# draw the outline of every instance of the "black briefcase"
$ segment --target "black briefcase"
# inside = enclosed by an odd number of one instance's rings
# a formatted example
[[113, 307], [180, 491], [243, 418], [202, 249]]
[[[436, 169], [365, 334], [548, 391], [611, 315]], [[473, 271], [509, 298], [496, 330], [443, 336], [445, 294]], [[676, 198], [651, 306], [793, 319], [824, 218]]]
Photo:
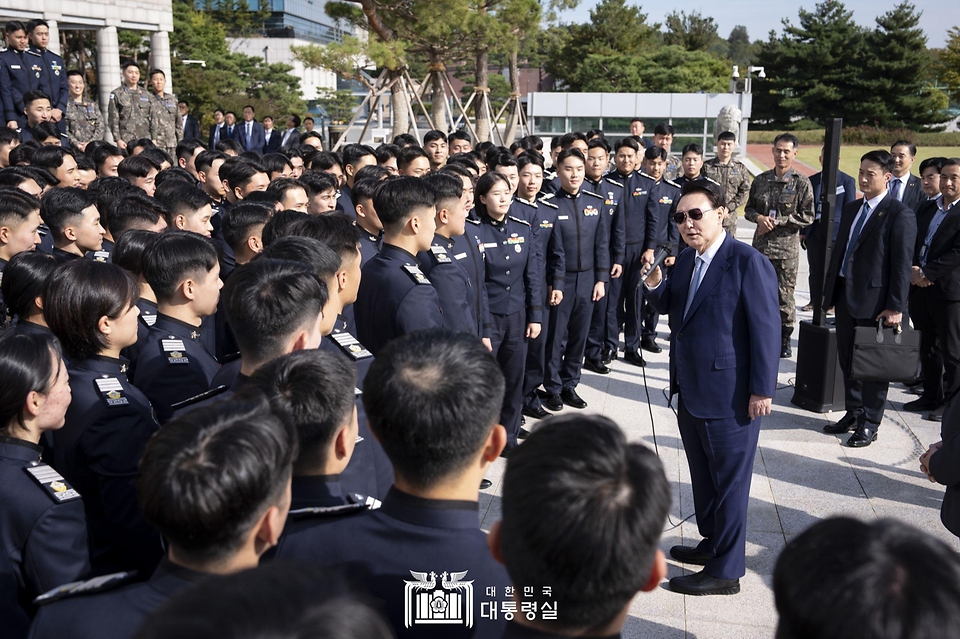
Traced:
[[899, 325], [892, 327], [884, 327], [882, 318], [876, 327], [856, 327], [851, 362], [850, 378], [863, 381], [898, 382], [910, 382], [916, 379], [919, 364], [920, 346], [920, 332], [909, 328], [904, 328]]

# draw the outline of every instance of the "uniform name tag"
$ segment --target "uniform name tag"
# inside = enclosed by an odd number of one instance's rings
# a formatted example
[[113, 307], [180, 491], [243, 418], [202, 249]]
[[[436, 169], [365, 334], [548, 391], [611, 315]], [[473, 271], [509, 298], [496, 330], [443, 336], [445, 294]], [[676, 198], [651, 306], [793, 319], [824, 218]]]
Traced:
[[438, 263], [452, 263], [452, 261], [448, 255], [445, 248], [441, 246], [431, 246], [431, 252], [434, 256]]
[[45, 492], [58, 503], [69, 501], [81, 498], [80, 494], [70, 486], [59, 473], [48, 465], [43, 463], [38, 463], [37, 465], [24, 467], [25, 472], [44, 489]]
[[100, 393], [107, 405], [111, 407], [124, 405], [128, 405], [129, 401], [122, 393], [123, 389], [121, 384], [117, 378], [102, 377], [95, 380], [97, 386]]
[[94, 252], [94, 260], [100, 262], [105, 262], [110, 258], [110, 253], [106, 251], [101, 251]]
[[360, 344], [356, 337], [348, 332], [334, 332], [330, 336], [344, 352], [354, 360], [358, 360], [373, 357], [372, 353]]
[[455, 259], [459, 260], [466, 259], [468, 255], [467, 254], [466, 252], [462, 252], [464, 253], [459, 253], [454, 255]]
[[168, 339], [161, 339], [161, 347], [162, 351], [168, 354], [168, 362], [171, 364], [189, 364], [189, 359], [184, 353], [185, 349], [183, 341], [170, 336]]
[[484, 243], [483, 246], [485, 248], [495, 248], [499, 245], [495, 242], [491, 243]]
[[845, 192], [845, 187], [842, 185], [841, 185], [837, 187], [836, 193], [837, 195], [844, 194]]
[[566, 215], [562, 215], [557, 217], [558, 220], [568, 220], [569, 218], [570, 217]]

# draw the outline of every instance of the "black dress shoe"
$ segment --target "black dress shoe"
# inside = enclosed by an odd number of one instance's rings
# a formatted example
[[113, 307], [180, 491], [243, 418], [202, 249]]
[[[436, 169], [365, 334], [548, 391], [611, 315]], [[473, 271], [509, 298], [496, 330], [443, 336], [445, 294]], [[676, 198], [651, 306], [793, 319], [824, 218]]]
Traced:
[[792, 350], [789, 336], [782, 339], [782, 345], [781, 349], [780, 358], [788, 358], [792, 357]]
[[563, 401], [559, 395], [550, 395], [545, 401], [545, 407], [551, 411], [555, 411], [554, 412], [562, 410], [563, 406]]
[[542, 419], [550, 415], [541, 405], [533, 406], [524, 405], [522, 408], [522, 414], [536, 419]]
[[581, 409], [586, 408], [588, 404], [576, 393], [574, 388], [563, 390], [560, 396], [562, 402], [574, 408]]
[[876, 441], [878, 437], [877, 428], [873, 426], [864, 425], [856, 429], [856, 430], [847, 441], [846, 444], [849, 447], [857, 448], [869, 446], [872, 442]]
[[616, 357], [616, 350], [608, 347], [604, 347], [602, 351], [601, 358], [601, 362], [605, 365], [609, 365]]
[[656, 343], [655, 339], [645, 339], [641, 341], [641, 348], [649, 352], [656, 353], [662, 353], [662, 348]]
[[605, 365], [601, 360], [585, 359], [584, 361], [583, 368], [595, 373], [603, 375], [608, 375], [611, 371], [611, 369]]
[[638, 352], [634, 351], [629, 351], [625, 353], [624, 358], [625, 361], [633, 365], [640, 367], [645, 367], [646, 363], [644, 359]]
[[941, 405], [926, 415], [922, 418], [927, 421], [942, 422], [943, 415], [945, 410], [945, 405]]
[[689, 595], [728, 595], [740, 593], [740, 586], [739, 579], [722, 579], [711, 576], [702, 571], [701, 572], [684, 576], [680, 576], [670, 579], [669, 583], [671, 591]]
[[923, 394], [924, 390], [922, 381], [912, 385], [908, 385], [904, 388], [906, 393], [919, 396]]
[[535, 392], [538, 398], [542, 400], [549, 398], [550, 394], [546, 392], [546, 391], [539, 388], [535, 390]]
[[918, 399], [907, 402], [903, 405], [904, 410], [915, 412], [931, 411], [937, 409], [942, 403], [928, 397], [921, 396]]
[[709, 554], [701, 551], [696, 547], [691, 547], [678, 545], [670, 548], [670, 556], [678, 561], [689, 564], [704, 565], [713, 557]]
[[483, 480], [482, 478], [480, 485], [480, 489], [483, 490], [489, 488], [493, 485], [493, 482], [485, 478]]
[[521, 428], [517, 436], [518, 440], [523, 440], [527, 438], [527, 437], [531, 435], [531, 432], [524, 428]]
[[829, 423], [823, 427], [823, 431], [830, 434], [841, 434], [855, 430], [857, 426], [857, 419], [852, 413], [846, 413], [842, 419], [835, 423]]

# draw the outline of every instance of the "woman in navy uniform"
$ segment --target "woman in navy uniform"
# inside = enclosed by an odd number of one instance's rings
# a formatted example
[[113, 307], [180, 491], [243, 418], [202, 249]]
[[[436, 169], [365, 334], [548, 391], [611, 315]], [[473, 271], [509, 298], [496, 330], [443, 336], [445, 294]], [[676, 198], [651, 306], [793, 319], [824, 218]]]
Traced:
[[50, 588], [79, 579], [89, 571], [86, 524], [81, 496], [43, 461], [39, 442], [43, 433], [61, 428], [71, 399], [67, 370], [53, 335], [11, 333], [0, 338], [0, 420], [0, 501], [5, 505], [0, 511], [0, 572], [5, 583], [0, 584], [0, 617], [3, 621], [4, 636], [16, 639], [27, 636], [30, 619], [36, 611], [31, 600]]
[[534, 339], [540, 334], [542, 317], [542, 271], [536, 258], [534, 235], [529, 222], [509, 215], [512, 189], [507, 178], [500, 173], [490, 172], [478, 179], [475, 194], [475, 207], [481, 222], [480, 231], [483, 241], [485, 260], [485, 283], [490, 306], [492, 351], [501, 367], [507, 383], [501, 411], [500, 422], [507, 431], [507, 450], [516, 446], [520, 430], [524, 368], [526, 357], [526, 338]]
[[129, 271], [138, 281], [140, 288], [140, 297], [136, 304], [140, 311], [138, 322], [138, 335], [136, 343], [124, 349], [122, 356], [129, 360], [127, 375], [129, 380], [134, 377], [137, 362], [141, 345], [145, 343], [150, 328], [157, 322], [158, 306], [152, 289], [143, 276], [143, 254], [160, 236], [158, 232], [136, 229], [132, 229], [125, 232], [116, 243], [111, 262]]
[[67, 413], [66, 426], [54, 434], [54, 466], [84, 497], [92, 568], [95, 575], [133, 569], [150, 572], [163, 556], [159, 536], [143, 519], [137, 500], [134, 482], [138, 474], [138, 463], [148, 440], [159, 428], [149, 400], [126, 379], [127, 361], [120, 356], [121, 350], [134, 344], [137, 340], [139, 287], [131, 275], [116, 265], [85, 260], [74, 260], [63, 265], [49, 278], [43, 293], [44, 317], [70, 359], [68, 367], [73, 398]]
[[43, 317], [42, 308], [38, 304], [45, 282], [58, 266], [55, 259], [49, 255], [35, 251], [29, 251], [14, 256], [3, 271], [4, 278], [0, 286], [3, 303], [6, 307], [7, 325], [11, 325], [15, 321], [15, 328], [21, 332], [50, 334]]

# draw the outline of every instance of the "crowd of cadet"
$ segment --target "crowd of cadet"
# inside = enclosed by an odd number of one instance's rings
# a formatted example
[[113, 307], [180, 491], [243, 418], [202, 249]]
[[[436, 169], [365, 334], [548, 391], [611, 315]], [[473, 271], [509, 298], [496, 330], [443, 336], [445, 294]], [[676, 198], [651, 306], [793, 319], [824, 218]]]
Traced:
[[[81, 109], [82, 76], [69, 74], [70, 100], [52, 90], [47, 65], [20, 92], [10, 89], [14, 61], [47, 55], [23, 45], [0, 54], [0, 90], [9, 127], [0, 129], [0, 301], [4, 323], [0, 345], [0, 616], [4, 637], [538, 637], [619, 635], [636, 593], [657, 588], [667, 570], [659, 542], [670, 505], [670, 489], [658, 458], [605, 418], [578, 413], [551, 418], [530, 434], [520, 423], [585, 403], [576, 392], [582, 368], [607, 374], [624, 332], [624, 360], [643, 367], [640, 348], [657, 352], [657, 317], [638, 294], [640, 269], [660, 247], [681, 251], [672, 212], [684, 184], [708, 176], [723, 185], [731, 210], [751, 192], [746, 168], [733, 158], [734, 135], [720, 135], [717, 158], [703, 163], [703, 149], [694, 143], [671, 155], [673, 127], [658, 124], [650, 142], [640, 121], [612, 149], [600, 131], [557, 136], [548, 152], [534, 135], [506, 148], [477, 144], [464, 132], [405, 135], [376, 149], [355, 143], [334, 154], [292, 114], [282, 135], [258, 122], [249, 106], [242, 121], [220, 111], [205, 143], [182, 109], [178, 121], [160, 73], [151, 73], [152, 94], [138, 88], [139, 67], [124, 64], [125, 85], [113, 93], [107, 120], [116, 145], [103, 141], [104, 126], [94, 102]], [[960, 595], [960, 563], [949, 549], [896, 522], [879, 522], [876, 546], [839, 549], [843, 562], [830, 561], [838, 592], [852, 592], [842, 575], [885, 560], [904, 587], [886, 589], [888, 572], [857, 584], [893, 600], [916, 587], [941, 589], [913, 606], [939, 629], [960, 627], [941, 597]], [[791, 579], [776, 590], [788, 637], [816, 637], [815, 624], [839, 618], [840, 598], [811, 603], [820, 578], [819, 543], [855, 537], [831, 529], [869, 525], [838, 520], [798, 538], [783, 556]], [[486, 472], [499, 455], [507, 458], [500, 521], [487, 534], [480, 529], [478, 500]], [[8, 42], [41, 37], [46, 25], [9, 23]], [[930, 566], [905, 561], [903, 551], [927, 547]], [[70, 125], [70, 113], [79, 113], [87, 128]]]

